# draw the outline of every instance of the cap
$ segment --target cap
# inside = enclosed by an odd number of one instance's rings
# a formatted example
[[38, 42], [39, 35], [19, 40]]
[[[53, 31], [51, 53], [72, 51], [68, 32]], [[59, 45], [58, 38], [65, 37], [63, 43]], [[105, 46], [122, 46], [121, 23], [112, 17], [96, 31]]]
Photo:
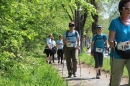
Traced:
[[102, 29], [102, 25], [97, 25], [96, 29], [97, 27], [97, 29], [100, 28]]

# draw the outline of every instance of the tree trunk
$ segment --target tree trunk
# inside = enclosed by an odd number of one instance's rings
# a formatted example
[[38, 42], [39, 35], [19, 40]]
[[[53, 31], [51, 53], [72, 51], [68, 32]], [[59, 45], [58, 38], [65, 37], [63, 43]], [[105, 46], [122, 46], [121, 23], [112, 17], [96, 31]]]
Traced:
[[92, 31], [93, 35], [96, 34], [96, 27], [98, 23], [98, 15], [94, 15], [92, 16], [94, 20], [94, 22], [92, 24]]
[[84, 51], [83, 50], [84, 45], [85, 47], [85, 43], [83, 42], [85, 42], [83, 37], [84, 27], [87, 17], [87, 9], [84, 14], [80, 14], [82, 13], [79, 11], [75, 11], [75, 15], [76, 19], [75, 17], [76, 28], [75, 28], [79, 33], [80, 37], [81, 47], [79, 48], [81, 48], [80, 52]]
[[[93, 20], [94, 18], [94, 22], [92, 24], [92, 31], [93, 35], [96, 34], [96, 27], [98, 23], [98, 16], [99, 15], [95, 14], [93, 15], [92, 16]], [[95, 7], [96, 10], [97, 8], [97, 2], [96, 4], [95, 0], [91, 0], [91, 4]]]

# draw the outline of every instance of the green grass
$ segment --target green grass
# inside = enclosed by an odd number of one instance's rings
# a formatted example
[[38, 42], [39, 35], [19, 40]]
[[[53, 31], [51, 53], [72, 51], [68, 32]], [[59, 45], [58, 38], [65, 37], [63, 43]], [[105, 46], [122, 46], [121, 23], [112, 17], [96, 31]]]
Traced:
[[[94, 67], [95, 61], [94, 63], [94, 58], [91, 56], [85, 53], [83, 53], [79, 55], [80, 60], [86, 64], [91, 66]], [[107, 72], [110, 73], [110, 58], [104, 58], [103, 64], [103, 68], [102, 69]], [[128, 73], [126, 67], [124, 69], [123, 76], [124, 76], [128, 77]]]
[[67, 86], [65, 82], [59, 75], [56, 70], [53, 70], [55, 69], [51, 67], [51, 65], [45, 63], [45, 58], [44, 58], [45, 56], [44, 55], [32, 54], [30, 52], [30, 56], [25, 57], [17, 60], [13, 66], [7, 68], [6, 70], [0, 69], [0, 75], [1, 73], [0, 80], [0, 86]]

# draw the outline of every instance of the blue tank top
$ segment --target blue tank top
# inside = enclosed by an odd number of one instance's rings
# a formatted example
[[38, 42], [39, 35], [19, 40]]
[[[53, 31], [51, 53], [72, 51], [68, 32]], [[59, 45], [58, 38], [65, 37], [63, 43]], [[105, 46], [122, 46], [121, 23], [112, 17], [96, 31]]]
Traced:
[[58, 49], [63, 49], [63, 41], [61, 40], [57, 40]]
[[[74, 31], [72, 32], [69, 31], [67, 35], [69, 36], [66, 36], [67, 30], [64, 34], [63, 36], [66, 40], [67, 38], [67, 41], [73, 43], [74, 47], [75, 46], [77, 45], [77, 38], [79, 38], [79, 34], [76, 30], [72, 30]], [[77, 35], [74, 33], [77, 32]]]
[[105, 47], [104, 42], [108, 39], [107, 36], [105, 34], [101, 34], [99, 35], [97, 34], [93, 36], [92, 41], [94, 41], [94, 43], [93, 50], [96, 51], [96, 48], [101, 48], [103, 53], [104, 51], [104, 45]]

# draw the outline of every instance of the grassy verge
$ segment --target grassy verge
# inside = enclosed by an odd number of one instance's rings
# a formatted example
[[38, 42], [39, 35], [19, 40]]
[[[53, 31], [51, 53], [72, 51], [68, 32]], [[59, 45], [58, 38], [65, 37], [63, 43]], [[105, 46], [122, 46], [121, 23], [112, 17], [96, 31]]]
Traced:
[[45, 59], [43, 58], [46, 56], [35, 54], [29, 54], [31, 55], [24, 58], [20, 58], [14, 61], [15, 64], [14, 65], [9, 67], [5, 70], [0, 69], [0, 86], [67, 86], [63, 79], [58, 75], [57, 71], [56, 71], [49, 65], [45, 63]]
[[[83, 53], [79, 55], [80, 60], [86, 64], [94, 67], [95, 61], [94, 63], [94, 58], [91, 56], [85, 53]], [[104, 58], [103, 67], [102, 69], [107, 72], [110, 73], [110, 58]], [[123, 75], [124, 76], [128, 77], [128, 73], [125, 66], [124, 70]]]

